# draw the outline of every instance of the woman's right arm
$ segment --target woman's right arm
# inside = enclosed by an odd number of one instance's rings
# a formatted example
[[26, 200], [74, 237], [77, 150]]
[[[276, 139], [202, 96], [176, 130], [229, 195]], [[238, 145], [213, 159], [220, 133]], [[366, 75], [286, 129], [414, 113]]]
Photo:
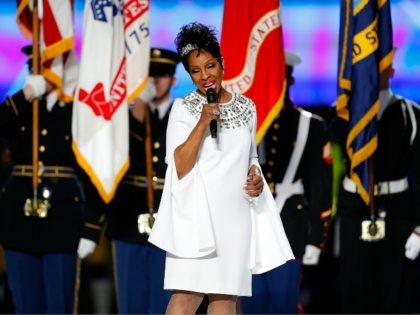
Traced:
[[186, 141], [177, 147], [174, 152], [174, 159], [176, 167], [178, 178], [180, 179], [186, 175], [192, 169], [196, 162], [199, 150], [202, 140], [207, 128], [207, 126], [199, 121], [191, 132]]
[[209, 127], [210, 121], [214, 119], [219, 121], [219, 115], [214, 115], [214, 110], [219, 111], [219, 106], [215, 103], [211, 103], [204, 106], [199, 120], [196, 125], [190, 133], [187, 138], [183, 143], [176, 147], [174, 151], [174, 159], [178, 177], [180, 179], [184, 177], [195, 165], [200, 147], [204, 136]]

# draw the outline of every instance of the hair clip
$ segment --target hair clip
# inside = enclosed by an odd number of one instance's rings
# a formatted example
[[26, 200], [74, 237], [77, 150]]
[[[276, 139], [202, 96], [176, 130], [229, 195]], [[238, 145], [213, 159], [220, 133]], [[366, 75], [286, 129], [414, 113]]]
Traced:
[[186, 46], [182, 47], [182, 50], [181, 48], [180, 53], [181, 57], [183, 57], [187, 55], [193, 50], [199, 49], [198, 48], [198, 46], [194, 44], [187, 44]]

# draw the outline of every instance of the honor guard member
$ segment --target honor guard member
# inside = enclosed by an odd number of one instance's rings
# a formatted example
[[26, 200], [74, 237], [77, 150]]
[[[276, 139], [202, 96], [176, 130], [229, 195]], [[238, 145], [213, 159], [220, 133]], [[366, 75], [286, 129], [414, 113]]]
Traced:
[[[82, 258], [92, 252], [100, 235], [99, 196], [86, 179], [83, 185], [87, 190], [81, 191], [81, 176], [85, 174], [78, 168], [71, 146], [71, 130], [72, 104], [58, 102], [53, 85], [45, 80], [41, 75], [29, 75], [23, 89], [5, 100], [0, 106], [0, 133], [6, 137], [13, 165], [11, 174], [3, 186], [0, 197], [0, 240], [5, 250], [8, 279], [17, 313], [41, 314], [45, 313], [64, 314], [73, 313], [76, 309], [78, 277], [77, 268], [78, 264], [77, 251]], [[40, 99], [39, 108], [39, 145], [37, 149], [39, 157], [38, 203], [34, 202], [32, 182], [32, 100], [36, 97]], [[22, 51], [31, 56], [32, 47], [25, 47]]]
[[152, 48], [149, 75], [149, 83], [131, 108], [129, 117], [130, 135], [130, 167], [120, 184], [115, 196], [110, 205], [107, 220], [107, 236], [113, 240], [114, 260], [114, 267], [117, 290], [118, 309], [121, 314], [135, 313], [140, 314], [164, 314], [170, 297], [170, 291], [163, 291], [165, 252], [146, 241], [151, 228], [149, 224], [152, 218], [149, 212], [147, 189], [145, 140], [146, 136], [145, 114], [147, 110], [150, 116], [151, 132], [154, 203], [154, 210], [157, 211], [163, 188], [166, 169], [165, 159], [166, 149], [166, 131], [169, 115], [173, 101], [170, 95], [171, 88], [176, 82], [174, 75], [179, 58], [176, 53], [166, 49]]
[[[338, 202], [338, 214], [340, 218], [340, 276], [342, 313], [378, 313], [387, 314], [410, 313], [410, 297], [416, 293], [412, 291], [414, 278], [413, 261], [418, 255], [420, 248], [420, 138], [419, 131], [420, 111], [417, 104], [401, 96], [394, 94], [390, 88], [390, 79], [394, 74], [394, 69], [391, 65], [380, 73], [380, 90], [379, 95], [380, 107], [377, 117], [377, 148], [373, 156], [374, 200], [374, 213], [372, 219], [369, 206], [362, 201], [355, 184], [349, 177], [349, 160], [346, 152], [346, 141], [348, 133], [348, 123], [339, 117], [332, 121], [333, 142], [339, 144], [345, 160], [346, 175], [343, 180]], [[376, 231], [367, 229], [371, 223], [377, 227]]]
[[290, 52], [286, 52], [286, 74], [287, 84], [284, 105], [281, 111], [272, 123], [259, 147], [259, 154], [265, 178], [274, 195], [285, 230], [287, 236], [296, 259], [288, 262], [284, 265], [260, 275], [253, 275], [252, 297], [246, 297], [241, 299], [244, 314], [296, 314], [298, 310], [299, 287], [302, 263], [306, 265], [314, 265], [318, 264], [320, 254], [326, 240], [326, 234], [331, 210], [331, 161], [329, 153], [329, 143], [327, 139], [327, 127], [323, 119], [295, 106], [289, 95], [290, 86], [294, 84], [293, 67], [301, 62], [300, 57]]

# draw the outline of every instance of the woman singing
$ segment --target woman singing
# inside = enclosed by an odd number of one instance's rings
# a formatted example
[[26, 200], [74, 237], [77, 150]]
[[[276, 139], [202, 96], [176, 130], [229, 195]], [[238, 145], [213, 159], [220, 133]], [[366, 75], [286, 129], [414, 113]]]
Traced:
[[[166, 161], [168, 165], [163, 195], [158, 216], [151, 234], [149, 241], [166, 251], [165, 289], [174, 290], [167, 309], [167, 314], [194, 314], [206, 293], [209, 298], [208, 314], [235, 314], [237, 296], [251, 296], [251, 274], [267, 271], [293, 258], [280, 218], [270, 191], [261, 174], [256, 147], [256, 111], [254, 103], [250, 99], [238, 94], [230, 93], [222, 87], [224, 66], [219, 44], [213, 29], [198, 23], [191, 23], [182, 27], [175, 40], [179, 56], [196, 89], [182, 98], [176, 99], [171, 112], [167, 132], [167, 144]], [[217, 121], [217, 135], [212, 137], [209, 128], [212, 120]], [[207, 96], [211, 88], [216, 92], [216, 100], [209, 103]]]

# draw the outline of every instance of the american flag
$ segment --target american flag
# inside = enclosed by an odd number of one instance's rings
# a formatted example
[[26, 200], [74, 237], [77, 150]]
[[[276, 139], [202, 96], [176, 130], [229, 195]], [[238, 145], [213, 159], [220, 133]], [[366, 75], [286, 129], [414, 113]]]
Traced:
[[[78, 64], [74, 52], [75, 42], [73, 22], [73, 0], [38, 0], [39, 11], [43, 13], [39, 20], [40, 43], [39, 41], [41, 68], [41, 73], [45, 78], [56, 86], [59, 99], [63, 101], [71, 101], [77, 83], [78, 71]], [[30, 0], [18, 0], [17, 21], [18, 25], [22, 31], [28, 38], [32, 39], [33, 34], [32, 23], [32, 13], [30, 4]]]

